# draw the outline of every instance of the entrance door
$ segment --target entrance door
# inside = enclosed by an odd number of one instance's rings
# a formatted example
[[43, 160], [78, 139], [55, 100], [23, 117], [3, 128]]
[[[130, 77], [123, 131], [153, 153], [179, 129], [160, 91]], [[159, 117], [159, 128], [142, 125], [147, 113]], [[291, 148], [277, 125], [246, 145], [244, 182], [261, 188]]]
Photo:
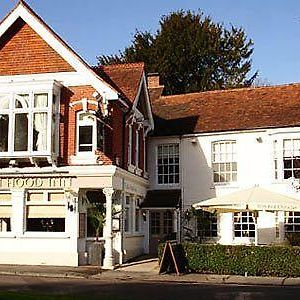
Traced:
[[174, 233], [174, 222], [173, 211], [171, 210], [156, 210], [150, 212], [150, 231], [149, 235], [150, 237], [149, 246], [149, 250], [150, 254], [156, 255], [159, 242], [162, 241], [169, 239], [175, 239], [176, 237]]

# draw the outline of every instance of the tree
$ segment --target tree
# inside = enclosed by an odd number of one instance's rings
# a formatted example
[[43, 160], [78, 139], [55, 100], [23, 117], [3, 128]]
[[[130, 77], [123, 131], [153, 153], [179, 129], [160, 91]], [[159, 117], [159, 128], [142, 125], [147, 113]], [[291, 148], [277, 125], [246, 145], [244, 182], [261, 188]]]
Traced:
[[200, 12], [196, 13], [189, 11], [185, 11], [181, 10], [162, 17], [160, 21], [160, 27], [154, 35], [149, 32], [137, 31], [134, 36], [132, 44], [118, 54], [98, 57], [98, 61], [100, 65], [143, 61], [145, 64], [146, 72], [158, 72], [165, 87], [165, 94], [177, 94], [191, 92], [247, 86], [251, 85], [257, 74], [256, 72], [251, 78], [247, 79], [247, 76], [251, 69], [251, 56], [253, 52], [253, 43], [251, 39], [248, 39], [243, 29], [232, 26], [227, 30], [222, 24], [213, 22], [209, 16], [205, 16]]

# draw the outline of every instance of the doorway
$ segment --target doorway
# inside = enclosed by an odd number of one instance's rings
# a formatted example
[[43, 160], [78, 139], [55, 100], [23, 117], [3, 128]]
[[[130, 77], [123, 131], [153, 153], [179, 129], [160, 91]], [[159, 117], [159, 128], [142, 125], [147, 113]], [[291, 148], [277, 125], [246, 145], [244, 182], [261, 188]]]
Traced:
[[176, 239], [176, 234], [174, 231], [174, 211], [172, 210], [152, 210], [154, 211], [150, 211], [150, 222], [149, 231], [150, 229], [149, 235], [150, 239], [149, 244], [149, 253], [152, 255], [157, 255], [157, 251], [159, 242], [162, 241]]

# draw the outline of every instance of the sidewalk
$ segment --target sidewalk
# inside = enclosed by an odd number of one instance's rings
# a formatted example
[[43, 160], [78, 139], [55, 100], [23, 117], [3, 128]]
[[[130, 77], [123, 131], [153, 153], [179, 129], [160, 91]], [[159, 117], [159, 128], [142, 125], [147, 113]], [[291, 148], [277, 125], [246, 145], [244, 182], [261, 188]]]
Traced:
[[159, 275], [157, 270], [159, 269], [157, 260], [149, 260], [125, 265], [113, 271], [100, 270], [102, 268], [91, 266], [69, 267], [37, 266], [11, 265], [0, 265], [0, 275], [15, 275], [22, 276], [45, 277], [59, 278], [80, 279], [87, 279], [100, 280], [114, 282], [122, 281], [141, 282], [171, 283], [186, 284], [202, 284], [209, 285], [213, 284], [218, 285], [255, 285], [278, 286], [291, 286], [300, 285], [300, 278], [264, 277], [249, 277], [229, 275], [192, 274], [187, 274], [179, 276], [173, 274]]

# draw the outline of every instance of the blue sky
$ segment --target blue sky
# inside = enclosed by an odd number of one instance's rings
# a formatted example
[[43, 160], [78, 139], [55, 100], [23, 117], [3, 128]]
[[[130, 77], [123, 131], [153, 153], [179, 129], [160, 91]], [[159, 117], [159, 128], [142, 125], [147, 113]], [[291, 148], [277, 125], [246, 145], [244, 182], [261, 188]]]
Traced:
[[[206, 15], [210, 15], [214, 21], [221, 22], [226, 26], [232, 25], [244, 28], [248, 36], [254, 40], [253, 71], [258, 70], [262, 79], [267, 80], [272, 84], [300, 82], [300, 0], [254, 0], [250, 1], [244, 0], [153, 0], [149, 1], [135, 0], [27, 0], [28, 4], [76, 51], [90, 64], [96, 64], [96, 56], [102, 54], [113, 54], [125, 48], [130, 42], [136, 29], [154, 32], [158, 29], [158, 22], [161, 16], [175, 10], [181, 9], [202, 10]], [[15, 4], [17, 0], [0, 0], [0, 19], [4, 17]]]

